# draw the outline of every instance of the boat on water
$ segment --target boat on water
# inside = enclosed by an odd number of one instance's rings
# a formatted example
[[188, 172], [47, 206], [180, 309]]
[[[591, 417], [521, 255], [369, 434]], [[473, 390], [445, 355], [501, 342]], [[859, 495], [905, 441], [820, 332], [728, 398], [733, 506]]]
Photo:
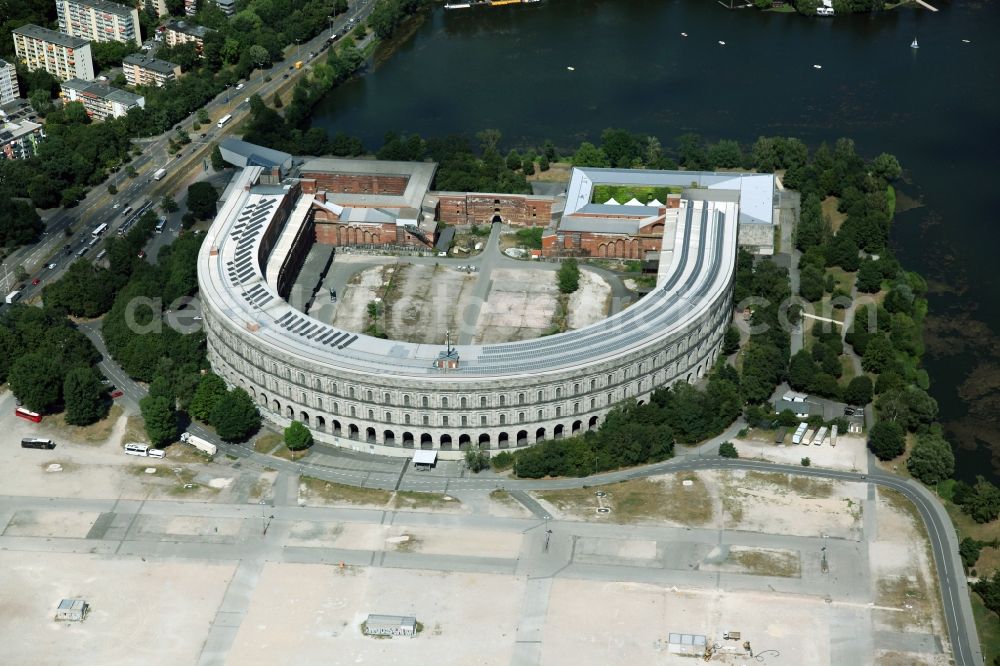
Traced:
[[812, 66], [816, 69], [822, 69], [822, 65], [816, 64], [815, 64]]
[[920, 48], [918, 43], [917, 38], [914, 38], [910, 46], [912, 49], [916, 49]]
[[451, 2], [444, 5], [446, 10], [467, 9], [472, 7], [491, 6], [500, 6], [520, 4], [536, 4], [541, 2], [541, 0], [465, 0], [467, 1]]

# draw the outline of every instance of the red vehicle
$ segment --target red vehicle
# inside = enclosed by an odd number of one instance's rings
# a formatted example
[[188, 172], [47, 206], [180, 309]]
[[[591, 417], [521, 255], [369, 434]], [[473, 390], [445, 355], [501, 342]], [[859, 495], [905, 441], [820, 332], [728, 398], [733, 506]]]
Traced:
[[33, 284], [31, 285], [36, 285], [40, 284], [40, 278], [34, 278], [31, 283]]
[[15, 415], [19, 417], [33, 422], [38, 423], [42, 421], [42, 416], [23, 407], [17, 407], [15, 410]]
[[123, 391], [115, 387], [111, 387], [111, 391], [110, 396], [113, 400], [121, 397], [124, 395]]

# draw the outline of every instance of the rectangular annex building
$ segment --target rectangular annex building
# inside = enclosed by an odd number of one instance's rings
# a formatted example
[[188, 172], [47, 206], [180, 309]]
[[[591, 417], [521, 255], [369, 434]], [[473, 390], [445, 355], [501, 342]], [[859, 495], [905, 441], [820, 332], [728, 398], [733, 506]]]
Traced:
[[369, 614], [364, 624], [365, 635], [382, 636], [406, 636], [411, 637], [416, 635], [416, 619], [412, 616], [403, 616], [389, 615]]

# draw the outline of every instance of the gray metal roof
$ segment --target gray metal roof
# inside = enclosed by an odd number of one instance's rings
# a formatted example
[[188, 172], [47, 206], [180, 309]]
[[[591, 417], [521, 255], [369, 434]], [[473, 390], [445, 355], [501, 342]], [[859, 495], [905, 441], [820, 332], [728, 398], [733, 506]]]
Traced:
[[558, 231], [564, 231], [637, 235], [641, 226], [641, 220], [635, 219], [622, 219], [584, 216], [564, 216], [558, 227]]
[[144, 97], [109, 85], [98, 81], [89, 81], [73, 78], [61, 83], [61, 88], [70, 89], [107, 100], [130, 106], [141, 105], [144, 101]]
[[125, 17], [130, 17], [135, 10], [134, 7], [130, 7], [119, 3], [111, 2], [108, 0], [72, 0], [81, 5], [91, 7], [99, 11]]
[[89, 40], [79, 38], [31, 24], [29, 24], [16, 28], [12, 32], [16, 34], [21, 34], [31, 38], [43, 40], [52, 43], [68, 48], [77, 49], [90, 44]]
[[178, 65], [173, 63], [140, 53], [134, 53], [123, 58], [123, 64], [131, 64], [146, 69], [163, 74], [167, 74], [174, 73]]
[[279, 151], [231, 137], [226, 137], [218, 144], [224, 160], [237, 167], [256, 166], [266, 167], [279, 166], [284, 171], [290, 168], [292, 163], [292, 156], [288, 153]]

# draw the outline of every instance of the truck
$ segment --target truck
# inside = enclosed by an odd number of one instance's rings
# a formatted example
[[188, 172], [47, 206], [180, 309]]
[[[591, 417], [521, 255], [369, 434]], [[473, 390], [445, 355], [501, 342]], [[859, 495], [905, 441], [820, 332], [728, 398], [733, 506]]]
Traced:
[[801, 444], [803, 436], [808, 428], [808, 424], [802, 421], [799, 425], [793, 435], [792, 442], [794, 444]]
[[214, 444], [189, 432], [184, 432], [180, 438], [181, 441], [191, 445], [213, 457], [217, 452], [217, 446]]
[[18, 289], [8, 294], [5, 299], [5, 304], [12, 304], [19, 300], [21, 293]]
[[296, 61], [294, 65], [295, 69], [301, 69], [303, 65], [303, 61], [299, 60], [300, 61]]
[[166, 174], [167, 172], [165, 168], [160, 168], [153, 174], [153, 179], [157, 181], [161, 180]]

